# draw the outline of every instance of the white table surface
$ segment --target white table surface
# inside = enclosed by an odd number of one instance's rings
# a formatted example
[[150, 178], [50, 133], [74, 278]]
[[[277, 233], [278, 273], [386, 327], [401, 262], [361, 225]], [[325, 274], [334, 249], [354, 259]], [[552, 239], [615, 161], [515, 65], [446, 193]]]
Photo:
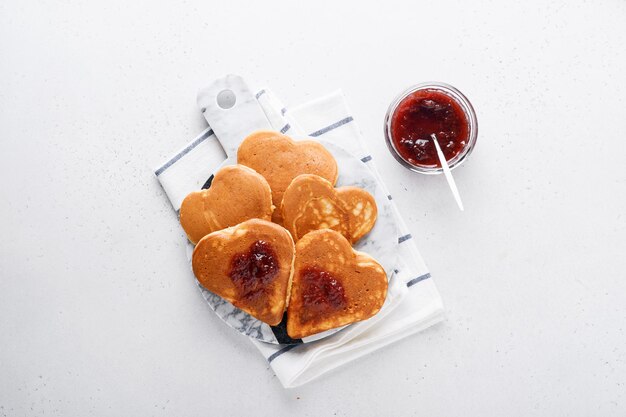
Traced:
[[[497, 1], [382, 3], [373, 8], [337, 2], [281, 3], [199, 2], [38, 2], [21, 0], [0, 2], [0, 416], [168, 415], [337, 416], [415, 415], [420, 416], [624, 416], [626, 412], [626, 217], [626, 2], [615, 0], [602, 2], [528, 1], [515, 5]], [[302, 388], [285, 391], [254, 347], [213, 315], [190, 277], [184, 249], [184, 234], [151, 170], [205, 127], [194, 102], [197, 90], [211, 79], [233, 71], [269, 86], [291, 105], [342, 87], [387, 184], [409, 225], [447, 305], [447, 321], [348, 365]], [[382, 119], [388, 103], [403, 87], [427, 80], [441, 80], [459, 87], [476, 106], [480, 128], [477, 148], [465, 165], [454, 172], [466, 209], [458, 211], [443, 177], [425, 177], [406, 171], [389, 154], [382, 138]]]

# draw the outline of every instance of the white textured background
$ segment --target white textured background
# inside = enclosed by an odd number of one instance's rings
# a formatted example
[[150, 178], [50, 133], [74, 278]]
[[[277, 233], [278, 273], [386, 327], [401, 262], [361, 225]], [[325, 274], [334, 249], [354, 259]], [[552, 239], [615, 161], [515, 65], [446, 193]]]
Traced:
[[[517, 4], [493, 1], [384, 2], [370, 9], [361, 2], [247, 2], [83, 1], [45, 2], [4, 0], [0, 7], [0, 415], [267, 416], [321, 415], [512, 416], [626, 416], [626, 184], [626, 3], [622, 1], [527, 1]], [[285, 391], [252, 345], [213, 316], [187, 270], [183, 233], [151, 170], [205, 127], [194, 101], [199, 86], [228, 72], [236, 72], [269, 86], [290, 105], [342, 87], [393, 196], [407, 220], [447, 304], [448, 321], [349, 365], [300, 389]], [[443, 177], [425, 177], [406, 171], [387, 153], [382, 134], [383, 115], [391, 99], [406, 86], [431, 79], [456, 85], [471, 99], [478, 113], [479, 139], [474, 154], [455, 174], [467, 210], [463, 214], [456, 208]]]

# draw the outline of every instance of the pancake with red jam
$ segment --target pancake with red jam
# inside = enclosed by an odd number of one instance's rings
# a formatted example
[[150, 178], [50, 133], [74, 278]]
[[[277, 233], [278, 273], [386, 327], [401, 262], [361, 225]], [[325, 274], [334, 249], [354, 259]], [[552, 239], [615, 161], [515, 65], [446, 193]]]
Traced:
[[202, 238], [195, 247], [192, 258], [193, 271], [202, 286], [256, 318], [270, 325], [278, 325], [281, 321], [288, 301], [294, 255], [294, 243], [288, 231], [279, 225], [261, 219], [252, 219], [229, 228], [211, 233]]
[[381, 265], [368, 255], [353, 250], [348, 240], [336, 231], [326, 229], [309, 232], [297, 242], [290, 300], [288, 310], [287, 332], [292, 339], [301, 338], [370, 318], [380, 310], [386, 298], [388, 284], [386, 274]]

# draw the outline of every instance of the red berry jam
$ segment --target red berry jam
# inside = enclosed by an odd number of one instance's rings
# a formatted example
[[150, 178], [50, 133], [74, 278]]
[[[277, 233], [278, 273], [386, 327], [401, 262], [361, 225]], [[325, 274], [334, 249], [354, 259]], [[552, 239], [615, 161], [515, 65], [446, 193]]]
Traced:
[[306, 322], [319, 316], [343, 309], [347, 306], [347, 302], [344, 289], [340, 281], [330, 273], [314, 266], [303, 269], [300, 274], [303, 305], [304, 309], [302, 315], [302, 320]]
[[262, 240], [258, 240], [251, 245], [248, 251], [234, 255], [231, 262], [231, 267], [228, 275], [231, 279], [239, 291], [241, 297], [250, 299], [262, 294], [267, 285], [271, 283], [277, 276], [279, 271], [279, 266], [277, 256], [268, 243]]
[[462, 152], [469, 142], [469, 134], [470, 128], [468, 119], [461, 105], [451, 96], [435, 89], [426, 88], [412, 93], [403, 99], [398, 105], [391, 118], [391, 138], [397, 151], [403, 159], [413, 165], [429, 167], [441, 167], [431, 135], [435, 134], [441, 149], [447, 161], [449, 161]]

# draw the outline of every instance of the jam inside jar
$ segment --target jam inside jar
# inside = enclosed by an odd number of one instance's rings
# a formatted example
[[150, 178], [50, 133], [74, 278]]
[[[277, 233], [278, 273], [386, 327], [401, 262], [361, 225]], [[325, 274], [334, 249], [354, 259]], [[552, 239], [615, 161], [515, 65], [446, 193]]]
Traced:
[[431, 134], [435, 135], [445, 158], [451, 168], [459, 164], [471, 151], [475, 143], [477, 134], [477, 125], [475, 113], [469, 101], [454, 87], [441, 83], [419, 84], [401, 94], [390, 107], [386, 117], [385, 135], [390, 149], [397, 160], [410, 169], [425, 173], [441, 173], [441, 166]]

